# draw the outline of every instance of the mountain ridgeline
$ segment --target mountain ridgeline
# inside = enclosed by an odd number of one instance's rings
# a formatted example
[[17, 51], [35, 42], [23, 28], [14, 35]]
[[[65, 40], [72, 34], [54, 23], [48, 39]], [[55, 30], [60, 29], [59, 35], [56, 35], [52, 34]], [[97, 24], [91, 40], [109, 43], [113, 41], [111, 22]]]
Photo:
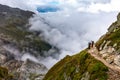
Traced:
[[117, 17], [117, 21], [116, 21], [108, 28], [108, 32], [104, 35], [91, 47], [91, 45], [89, 45], [90, 47], [84, 50], [77, 54], [72, 56], [68, 56], [68, 55], [60, 61], [53, 66], [48, 72], [45, 77], [44, 80], [120, 80], [120, 14], [119, 13]]
[[0, 67], [0, 80], [36, 80], [42, 80], [42, 79], [47, 71], [48, 70], [47, 67], [42, 64], [38, 62], [35, 62], [30, 59], [24, 60], [26, 61], [21, 60], [22, 56], [28, 53], [35, 57], [39, 58], [43, 57], [42, 58], [50, 56], [53, 56], [54, 53], [58, 52], [58, 49], [51, 45], [42, 38], [40, 37], [39, 36], [41, 32], [34, 31], [30, 30], [29, 29], [31, 25], [29, 23], [29, 19], [33, 17], [34, 17], [35, 13], [34, 13], [30, 11], [26, 11], [16, 8], [12, 8], [5, 5], [1, 5], [0, 3]]
[[3, 40], [7, 40], [5, 41], [12, 45], [14, 45], [15, 48], [19, 49], [19, 51], [29, 52], [32, 53], [37, 56], [38, 52], [41, 56], [47, 56], [43, 54], [44, 51], [48, 51], [53, 47], [48, 43], [44, 41], [46, 40], [43, 40], [39, 37], [37, 36], [41, 33], [39, 31], [39, 33], [36, 31], [30, 31], [29, 28], [30, 27], [29, 22], [29, 18], [33, 17], [34, 13], [29, 11], [24, 11], [17, 8], [11, 8], [7, 6], [3, 5], [0, 5], [0, 33], [1, 33], [0, 35], [4, 37], [1, 37], [5, 39]]
[[95, 43], [91, 42], [88, 46], [90, 46], [84, 50], [83, 50], [75, 55], [71, 56], [68, 55], [57, 63], [48, 71], [47, 67], [42, 64], [38, 62], [35, 62], [30, 59], [27, 59], [24, 61], [20, 59], [22, 55], [28, 53], [36, 57], [45, 58], [43, 57], [53, 56], [53, 54], [58, 53], [59, 53], [59, 50], [55, 47], [51, 45], [47, 42], [41, 37], [38, 36], [42, 33], [41, 32], [29, 30], [30, 27], [29, 20], [31, 18], [35, 15], [35, 13], [28, 11], [24, 11], [20, 9], [16, 8], [13, 8], [3, 5], [0, 4], [0, 80], [120, 80], [120, 14], [118, 14], [117, 19], [108, 29], [108, 32], [104, 35]]

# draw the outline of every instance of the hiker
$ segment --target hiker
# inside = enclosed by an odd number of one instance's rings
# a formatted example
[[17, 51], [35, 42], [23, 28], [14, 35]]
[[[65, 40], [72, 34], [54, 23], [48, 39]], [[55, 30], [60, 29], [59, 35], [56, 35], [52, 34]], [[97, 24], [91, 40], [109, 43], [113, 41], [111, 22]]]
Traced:
[[88, 49], [92, 48], [91, 47], [91, 42], [89, 42], [88, 45]]
[[91, 47], [94, 47], [94, 41], [91, 41]]

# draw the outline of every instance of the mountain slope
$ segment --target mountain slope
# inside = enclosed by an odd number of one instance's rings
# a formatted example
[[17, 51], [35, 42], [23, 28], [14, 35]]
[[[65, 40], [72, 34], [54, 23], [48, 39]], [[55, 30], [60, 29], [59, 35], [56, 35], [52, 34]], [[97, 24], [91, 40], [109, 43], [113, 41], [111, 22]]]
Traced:
[[1, 39], [7, 42], [8, 43], [3, 43], [8, 45], [10, 46], [18, 49], [21, 53], [23, 52], [30, 53], [36, 56], [38, 56], [38, 53], [41, 57], [42, 56], [46, 57], [43, 52], [45, 51], [49, 51], [52, 47], [51, 45], [44, 40], [39, 37], [40, 32], [34, 31], [30, 31], [29, 28], [30, 27], [29, 22], [29, 18], [33, 17], [34, 13], [29, 11], [24, 11], [17, 8], [11, 8], [7, 6], [3, 5], [0, 5], [0, 32]]
[[[21, 61], [22, 56], [29, 53], [30, 54], [34, 56], [40, 58], [38, 57], [43, 57], [43, 58], [48, 56], [52, 56], [54, 52], [54, 51], [58, 51], [57, 48], [52, 47], [52, 45], [51, 45], [42, 38], [40, 37], [39, 36], [41, 32], [33, 31], [29, 30], [30, 25], [29, 23], [29, 19], [35, 15], [35, 13], [29, 11], [25, 11], [17, 8], [13, 8], [3, 5], [0, 4], [0, 80], [33, 80], [37, 79], [38, 80], [42, 80], [44, 76], [48, 70], [44, 65], [38, 62], [37, 62], [30, 60], [32, 58], [23, 61], [22, 59]], [[52, 52], [47, 54], [48, 51], [52, 49], [53, 50], [54, 50], [52, 54]]]
[[120, 78], [120, 14], [118, 14], [117, 19], [117, 21], [112, 24], [108, 29], [108, 32], [99, 39], [95, 44], [91, 46], [92, 43], [90, 43], [89, 47], [81, 52], [73, 56], [67, 56], [56, 64], [49, 70], [44, 79], [45, 80], [119, 80]]
[[102, 63], [101, 62], [97, 60], [88, 53], [87, 54], [87, 50], [86, 50], [84, 51], [83, 51], [76, 55], [72, 56], [68, 56], [66, 57], [55, 65], [56, 66], [52, 67], [46, 75], [44, 79], [45, 80], [96, 80], [94, 79], [102, 80], [106, 80], [108, 76], [107, 75], [108, 68]]

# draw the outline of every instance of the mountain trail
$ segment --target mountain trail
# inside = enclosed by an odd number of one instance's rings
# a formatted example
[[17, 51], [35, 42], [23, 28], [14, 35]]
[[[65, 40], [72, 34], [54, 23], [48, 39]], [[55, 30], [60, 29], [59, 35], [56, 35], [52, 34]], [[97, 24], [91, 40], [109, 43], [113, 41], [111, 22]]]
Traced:
[[106, 62], [106, 60], [104, 60], [101, 56], [100, 58], [99, 52], [95, 46], [91, 47], [88, 51], [89, 54], [90, 52], [90, 55], [94, 57], [96, 59], [100, 61], [105, 65], [111, 69], [116, 71], [120, 72], [120, 67], [116, 66], [117, 65], [112, 65]]

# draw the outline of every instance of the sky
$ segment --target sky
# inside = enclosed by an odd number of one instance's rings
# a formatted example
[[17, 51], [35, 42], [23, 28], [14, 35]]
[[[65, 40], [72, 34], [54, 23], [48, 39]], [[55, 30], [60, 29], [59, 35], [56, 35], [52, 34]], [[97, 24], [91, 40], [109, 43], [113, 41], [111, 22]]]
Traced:
[[36, 6], [45, 5], [51, 5], [55, 6], [56, 5], [61, 7], [59, 8], [68, 9], [73, 9], [77, 11], [82, 11], [93, 12], [106, 11], [104, 12], [119, 11], [120, 9], [120, 5], [119, 7], [120, 0], [0, 0], [0, 3], [3, 4], [8, 5], [14, 7], [18, 7], [22, 9], [35, 10]]
[[[44, 38], [46, 41], [60, 49], [60, 54], [58, 55], [59, 57], [57, 60], [51, 57], [48, 57], [42, 60], [41, 62], [47, 66], [49, 68], [54, 65], [57, 61], [61, 59], [67, 55], [74, 55], [74, 54], [79, 52], [83, 49], [87, 47], [88, 42], [92, 40], [96, 42], [99, 38], [101, 36], [107, 32], [107, 28], [116, 20], [116, 17], [118, 13], [120, 10], [120, 5], [119, 7], [120, 0], [0, 0], [0, 4], [8, 5], [12, 7], [16, 7], [24, 10], [28, 10], [32, 11], [36, 13], [33, 18], [31, 18], [29, 23], [31, 24], [30, 30], [35, 30], [42, 31], [42, 33], [40, 36]], [[27, 57], [31, 58], [30, 54], [27, 54], [22, 57], [23, 58]]]

